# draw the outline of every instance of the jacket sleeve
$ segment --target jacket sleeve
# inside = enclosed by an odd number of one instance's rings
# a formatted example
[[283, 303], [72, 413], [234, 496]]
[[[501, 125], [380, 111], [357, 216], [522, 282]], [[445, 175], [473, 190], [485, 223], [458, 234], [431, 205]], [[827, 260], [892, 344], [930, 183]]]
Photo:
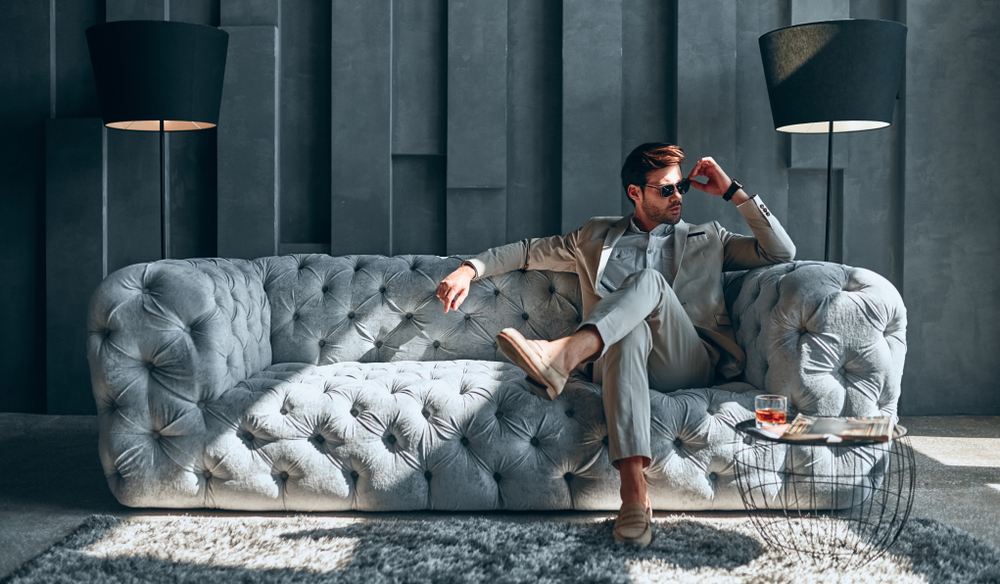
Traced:
[[753, 232], [753, 237], [732, 233], [719, 226], [720, 234], [723, 241], [725, 255], [723, 269], [727, 271], [748, 269], [792, 261], [795, 255], [796, 247], [778, 220], [763, 203], [758, 195], [738, 207], [740, 212]]
[[576, 257], [577, 243], [581, 229], [565, 235], [558, 235], [542, 238], [526, 239], [513, 243], [489, 249], [465, 262], [476, 270], [476, 279], [492, 276], [520, 269], [571, 272], [576, 271]]

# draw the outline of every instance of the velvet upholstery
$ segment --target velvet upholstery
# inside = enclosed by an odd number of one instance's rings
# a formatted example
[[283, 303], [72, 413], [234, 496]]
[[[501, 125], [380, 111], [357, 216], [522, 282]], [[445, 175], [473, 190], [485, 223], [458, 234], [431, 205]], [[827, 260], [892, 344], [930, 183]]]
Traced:
[[[515, 327], [529, 338], [556, 338], [572, 332], [580, 320], [580, 289], [575, 274], [517, 271], [476, 282], [461, 309], [445, 314], [434, 294], [439, 281], [459, 265], [459, 258], [298, 255], [247, 260], [168, 260], [130, 266], [111, 274], [97, 289], [90, 304], [88, 352], [100, 425], [100, 456], [111, 490], [122, 503], [134, 507], [216, 508], [254, 510], [549, 509], [618, 509], [618, 478], [607, 457], [607, 439], [599, 386], [578, 370], [558, 401], [541, 401], [528, 390], [522, 371], [505, 361], [492, 338], [503, 327]], [[727, 304], [737, 339], [748, 355], [745, 379], [718, 386], [652, 394], [652, 464], [647, 470], [651, 499], [657, 509], [742, 509], [734, 481], [735, 423], [751, 418], [753, 397], [763, 391], [787, 395], [796, 409], [818, 415], [895, 415], [905, 354], [905, 309], [897, 291], [881, 276], [863, 269], [818, 262], [797, 262], [724, 275]], [[788, 457], [773, 479], [804, 463], [802, 457]], [[810, 463], [831, 466], [859, 463], [822, 457]], [[864, 468], [877, 469], [880, 461], [871, 459]]]

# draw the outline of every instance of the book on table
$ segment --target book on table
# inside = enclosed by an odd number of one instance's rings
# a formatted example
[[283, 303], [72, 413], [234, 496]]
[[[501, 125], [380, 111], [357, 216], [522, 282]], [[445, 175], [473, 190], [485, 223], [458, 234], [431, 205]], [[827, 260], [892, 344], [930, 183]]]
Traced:
[[845, 442], [887, 442], [892, 438], [894, 424], [892, 417], [819, 417], [807, 416], [799, 413], [791, 423], [759, 428], [768, 437], [791, 441], [836, 443]]

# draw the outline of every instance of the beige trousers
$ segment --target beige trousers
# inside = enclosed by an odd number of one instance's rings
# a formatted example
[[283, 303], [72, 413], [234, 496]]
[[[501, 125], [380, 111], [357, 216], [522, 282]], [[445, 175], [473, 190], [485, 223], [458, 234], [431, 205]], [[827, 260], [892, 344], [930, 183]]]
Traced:
[[665, 392], [686, 388], [709, 386], [713, 380], [713, 364], [709, 352], [672, 289], [660, 273], [651, 269], [644, 269], [629, 276], [618, 290], [597, 302], [579, 327], [591, 325], [596, 327], [604, 343], [603, 352], [594, 364], [594, 381], [602, 384], [604, 407], [609, 434], [609, 458], [616, 467], [619, 459], [637, 456], [644, 456], [644, 466], [649, 464], [651, 458], [650, 437], [650, 389]]

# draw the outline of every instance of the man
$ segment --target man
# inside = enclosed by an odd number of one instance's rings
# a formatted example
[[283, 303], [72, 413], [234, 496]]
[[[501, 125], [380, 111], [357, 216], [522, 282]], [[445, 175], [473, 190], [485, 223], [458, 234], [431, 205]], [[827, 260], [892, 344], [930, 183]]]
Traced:
[[[664, 143], [649, 143], [638, 146], [626, 159], [621, 172], [622, 183], [636, 211], [627, 217], [596, 217], [569, 235], [528, 240], [493, 248], [468, 261], [441, 282], [436, 294], [448, 310], [458, 308], [466, 298], [472, 280], [520, 269], [576, 272], [580, 278], [584, 320], [573, 335], [552, 341], [527, 340], [514, 329], [504, 329], [496, 338], [503, 353], [527, 373], [529, 384], [540, 398], [555, 399], [562, 390], [570, 371], [583, 362], [593, 362], [594, 382], [601, 383], [609, 436], [609, 458], [620, 473], [622, 505], [612, 534], [619, 541], [646, 546], [651, 540], [651, 511], [643, 469], [651, 463], [649, 388], [664, 392], [693, 387], [709, 387], [717, 377], [728, 379], [741, 374], [746, 356], [736, 343], [725, 306], [721, 275], [724, 270], [741, 270], [793, 260], [796, 247], [758, 196], [751, 198], [711, 157], [701, 159], [684, 179], [680, 167], [685, 157], [679, 147]], [[736, 205], [755, 236], [733, 234], [714, 221], [694, 226], [681, 221], [682, 198], [691, 186]]]

